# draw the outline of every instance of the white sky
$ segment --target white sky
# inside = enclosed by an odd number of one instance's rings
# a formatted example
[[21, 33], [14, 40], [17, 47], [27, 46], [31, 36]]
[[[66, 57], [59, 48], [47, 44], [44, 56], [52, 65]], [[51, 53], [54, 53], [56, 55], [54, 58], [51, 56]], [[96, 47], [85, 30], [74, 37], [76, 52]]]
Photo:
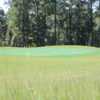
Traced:
[[9, 7], [8, 6], [8, 5], [4, 3], [8, 0], [0, 0], [0, 7], [4, 9], [5, 12], [7, 12]]
[[[7, 4], [4, 3], [8, 1], [9, 0], [0, 0], [0, 7], [4, 9], [5, 12], [7, 12], [9, 7]], [[98, 2], [96, 2], [94, 6], [93, 7], [95, 12], [96, 7], [98, 4]]]

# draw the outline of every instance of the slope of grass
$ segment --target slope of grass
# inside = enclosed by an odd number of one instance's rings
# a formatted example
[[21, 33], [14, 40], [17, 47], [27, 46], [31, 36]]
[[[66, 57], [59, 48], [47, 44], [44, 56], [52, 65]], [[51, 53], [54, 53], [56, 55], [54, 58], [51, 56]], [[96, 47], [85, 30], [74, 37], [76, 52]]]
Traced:
[[61, 46], [54, 47], [56, 46], [52, 47], [47, 47], [33, 48], [19, 48], [21, 49], [17, 48], [1, 48], [0, 51], [0, 55], [3, 56], [34, 56], [35, 57], [40, 56], [38, 57], [43, 56], [41, 57], [45, 56], [43, 57], [47, 56], [47, 57], [51, 56], [55, 57], [53, 56], [61, 56], [59, 57], [64, 56], [75, 56], [76, 54], [76, 56], [80, 55], [78, 56], [83, 55], [89, 55], [90, 53], [90, 55], [94, 53], [97, 54], [98, 54], [99, 50], [99, 49], [91, 47], [87, 47], [77, 46], [68, 46], [70, 47], [63, 46], [59, 47]]
[[26, 48], [28, 49], [22, 48], [0, 48], [0, 100], [100, 100], [100, 49], [87, 47], [73, 47], [69, 46], [71, 47], [54, 47], [34, 48]]

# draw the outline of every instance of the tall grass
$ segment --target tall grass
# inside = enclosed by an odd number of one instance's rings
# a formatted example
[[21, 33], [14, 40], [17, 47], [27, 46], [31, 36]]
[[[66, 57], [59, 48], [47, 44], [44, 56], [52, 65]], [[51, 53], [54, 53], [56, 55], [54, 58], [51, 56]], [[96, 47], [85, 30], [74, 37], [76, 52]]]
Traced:
[[0, 100], [100, 100], [100, 56], [94, 55], [89, 55], [87, 56], [59, 57], [38, 57], [14, 56], [0, 56]]

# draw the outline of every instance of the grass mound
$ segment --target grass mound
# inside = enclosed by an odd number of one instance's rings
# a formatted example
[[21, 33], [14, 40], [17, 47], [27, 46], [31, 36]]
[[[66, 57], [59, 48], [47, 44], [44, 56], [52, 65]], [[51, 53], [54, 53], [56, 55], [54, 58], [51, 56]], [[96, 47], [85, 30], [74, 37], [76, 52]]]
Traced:
[[80, 47], [76, 46], [78, 47], [74, 46], [68, 46], [70, 47], [64, 46], [51, 46], [53, 47], [49, 47], [35, 48], [19, 48], [21, 49], [17, 48], [1, 48], [0, 51], [0, 55], [3, 56], [48, 56], [46, 57], [53, 56], [73, 56], [77, 55], [75, 56], [82, 55], [86, 55], [90, 54], [90, 55], [94, 53], [95, 53], [95, 54], [99, 52], [100, 50], [95, 48], [86, 47], [78, 46]]

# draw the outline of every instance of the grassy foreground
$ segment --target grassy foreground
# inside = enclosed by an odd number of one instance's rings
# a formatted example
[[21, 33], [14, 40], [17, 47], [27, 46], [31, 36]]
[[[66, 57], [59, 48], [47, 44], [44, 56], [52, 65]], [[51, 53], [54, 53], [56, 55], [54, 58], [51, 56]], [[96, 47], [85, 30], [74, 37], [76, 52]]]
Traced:
[[22, 48], [0, 48], [0, 100], [100, 100], [100, 49], [88, 47], [73, 47], [69, 46], [71, 47], [54, 47], [34, 48], [26, 48], [28, 49]]

